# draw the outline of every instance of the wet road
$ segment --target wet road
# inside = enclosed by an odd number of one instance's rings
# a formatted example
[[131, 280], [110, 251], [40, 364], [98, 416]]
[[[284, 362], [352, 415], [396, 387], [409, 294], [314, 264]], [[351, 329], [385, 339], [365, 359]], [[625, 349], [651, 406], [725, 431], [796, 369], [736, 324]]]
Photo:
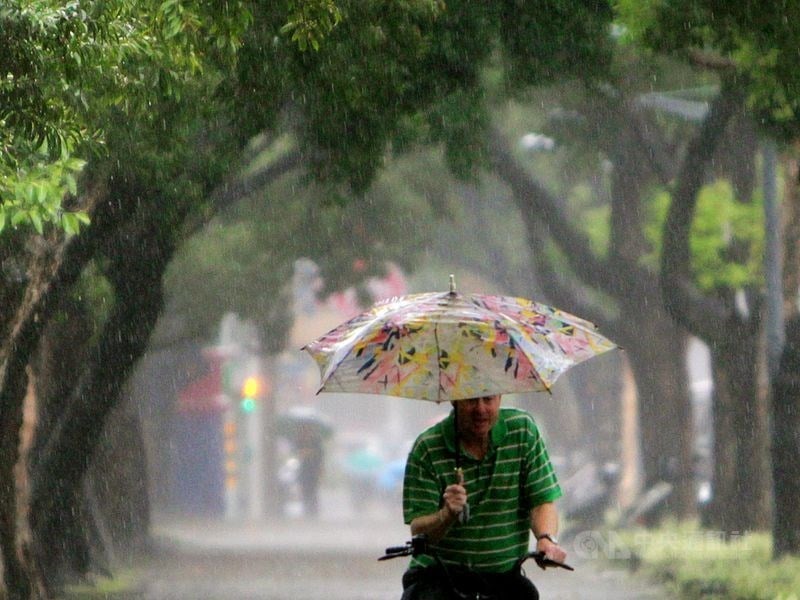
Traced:
[[[331, 600], [397, 600], [401, 591], [400, 578], [408, 559], [404, 558], [380, 562], [376, 560], [386, 546], [402, 544], [408, 537], [406, 527], [384, 518], [305, 521], [300, 519], [272, 524], [176, 523], [155, 527], [160, 549], [157, 559], [148, 566], [140, 583], [138, 598], [153, 600], [306, 600], [323, 598]], [[542, 598], [595, 600], [617, 598], [626, 600], [669, 598], [664, 592], [628, 575], [622, 563], [610, 568], [606, 562], [578, 556], [572, 551], [571, 560], [577, 571], [550, 570], [543, 572], [531, 563], [527, 571], [539, 588]]]

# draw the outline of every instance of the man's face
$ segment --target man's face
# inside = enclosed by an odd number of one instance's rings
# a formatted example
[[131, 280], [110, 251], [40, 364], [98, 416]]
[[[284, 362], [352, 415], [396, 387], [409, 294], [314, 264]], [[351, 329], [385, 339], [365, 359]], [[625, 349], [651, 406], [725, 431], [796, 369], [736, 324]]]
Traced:
[[457, 411], [458, 427], [464, 436], [468, 438], [483, 440], [487, 438], [492, 428], [498, 420], [501, 399], [501, 395], [495, 395], [458, 401], [454, 403]]

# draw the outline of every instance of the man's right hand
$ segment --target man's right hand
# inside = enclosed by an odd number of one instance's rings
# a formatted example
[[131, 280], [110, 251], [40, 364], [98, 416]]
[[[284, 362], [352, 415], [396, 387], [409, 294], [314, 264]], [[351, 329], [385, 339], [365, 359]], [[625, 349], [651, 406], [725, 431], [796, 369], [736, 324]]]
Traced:
[[456, 516], [462, 512], [467, 503], [467, 492], [463, 484], [463, 472], [457, 470], [458, 482], [447, 486], [443, 495], [444, 507], [451, 516]]
[[457, 483], [447, 486], [443, 494], [443, 505], [434, 513], [416, 518], [410, 523], [412, 535], [424, 534], [430, 537], [430, 541], [435, 542], [442, 538], [464, 511], [467, 506], [467, 493], [463, 483], [463, 474], [459, 474]]

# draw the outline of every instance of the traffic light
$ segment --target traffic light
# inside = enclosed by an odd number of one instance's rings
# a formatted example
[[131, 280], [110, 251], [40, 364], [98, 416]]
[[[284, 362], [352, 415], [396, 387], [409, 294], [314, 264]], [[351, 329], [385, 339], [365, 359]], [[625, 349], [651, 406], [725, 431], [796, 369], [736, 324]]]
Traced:
[[249, 397], [254, 398], [260, 395], [261, 389], [261, 382], [257, 377], [251, 376], [246, 378], [243, 384], [242, 389], [242, 393], [243, 397]]
[[262, 385], [260, 380], [254, 376], [250, 376], [245, 379], [242, 385], [240, 405], [241, 410], [245, 413], [251, 413], [255, 411], [257, 405], [256, 400], [260, 395], [262, 390]]

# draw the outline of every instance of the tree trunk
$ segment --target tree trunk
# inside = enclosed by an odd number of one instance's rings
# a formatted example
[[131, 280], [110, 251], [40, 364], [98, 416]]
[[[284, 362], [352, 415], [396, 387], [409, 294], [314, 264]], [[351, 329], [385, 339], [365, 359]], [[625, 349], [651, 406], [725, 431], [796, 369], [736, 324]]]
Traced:
[[771, 450], [774, 498], [773, 539], [773, 555], [778, 557], [788, 554], [800, 555], [800, 513], [797, 509], [797, 499], [800, 495], [800, 394], [800, 316], [797, 309], [797, 299], [800, 282], [800, 161], [790, 157], [786, 161], [786, 183], [783, 206], [785, 223], [784, 248], [784, 310], [787, 317], [785, 328], [785, 342], [778, 370], [772, 383], [771, 406], [772, 440]]
[[636, 331], [627, 333], [625, 345], [635, 377], [640, 415], [639, 426], [641, 439], [642, 465], [645, 490], [660, 482], [666, 482], [674, 487], [665, 510], [682, 518], [692, 518], [696, 513], [696, 507], [692, 452], [692, 412], [686, 383], [685, 358], [686, 335], [670, 321], [661, 322], [640, 318], [634, 312], [630, 322], [641, 325]]
[[[8, 600], [27, 600], [30, 596], [33, 588], [31, 572], [26, 569], [18, 554], [17, 533], [17, 490], [14, 470], [19, 456], [19, 435], [22, 424], [22, 411], [20, 406], [18, 411], [13, 409], [5, 414], [0, 424], [0, 434], [2, 438], [0, 445], [0, 545], [3, 557], [3, 576]], [[2, 391], [15, 399], [24, 398], [27, 378], [17, 376], [12, 383], [6, 382]], [[6, 364], [5, 369], [10, 369]]]
[[786, 323], [786, 340], [779, 366], [772, 388], [772, 440], [771, 451], [774, 488], [773, 553], [776, 558], [788, 554], [800, 554], [800, 511], [797, 507], [797, 502], [800, 497], [800, 407], [800, 317], [795, 316]]
[[121, 388], [134, 364], [142, 354], [160, 311], [162, 302], [162, 275], [173, 250], [169, 225], [158, 221], [158, 214], [148, 214], [144, 205], [132, 230], [121, 236], [123, 242], [115, 246], [107, 272], [115, 291], [115, 305], [96, 346], [92, 349], [80, 381], [68, 399], [58, 422], [53, 429], [35, 469], [31, 473], [31, 523], [37, 556], [44, 556], [46, 539], [43, 535], [58, 517], [59, 507], [75, 497], [98, 444], [107, 416], [118, 400]]
[[45, 322], [60, 300], [59, 290], [52, 287], [51, 278], [59, 259], [53, 250], [54, 246], [42, 240], [37, 257], [33, 261], [25, 294], [17, 311], [10, 323], [10, 340], [3, 348], [3, 363], [0, 369], [0, 543], [2, 550], [4, 583], [9, 600], [27, 599], [37, 586], [34, 574], [22, 559], [25, 551], [18, 533], [19, 506], [16, 468], [20, 457], [21, 429], [23, 421], [23, 405], [29, 382], [27, 367], [40, 337]]
[[[46, 257], [44, 265], [33, 269], [33, 276], [29, 278], [24, 298], [11, 324], [9, 340], [2, 350], [3, 363], [0, 369], [0, 545], [3, 555], [6, 592], [11, 600], [28, 598], [33, 591], [32, 572], [20, 559], [16, 526], [18, 508], [16, 495], [14, 469], [19, 457], [20, 428], [22, 421], [22, 409], [28, 378], [26, 370], [38, 346], [43, 329], [68, 293], [97, 248], [116, 232], [115, 225], [124, 219], [128, 206], [117, 203], [106, 203], [92, 213], [93, 223], [79, 235], [64, 244], [54, 258]], [[86, 205], [94, 207], [94, 200], [89, 200]]]
[[[557, 300], [567, 310], [578, 304], [565, 286], [559, 284], [559, 276], [537, 250], [548, 239], [540, 232], [546, 227], [552, 240], [563, 249], [577, 275], [585, 284], [610, 295], [619, 303], [620, 318], [606, 324], [605, 332], [626, 349], [635, 375], [639, 395], [642, 442], [646, 482], [667, 481], [675, 487], [670, 510], [681, 517], [694, 515], [695, 506], [692, 472], [692, 417], [685, 372], [685, 335], [664, 310], [657, 277], [638, 266], [637, 251], [641, 232], [630, 232], [639, 221], [635, 213], [641, 201], [639, 187], [621, 175], [615, 179], [616, 194], [612, 218], [612, 233], [617, 238], [607, 261], [592, 254], [587, 241], [564, 213], [564, 209], [540, 183], [526, 173], [512, 156], [501, 134], [495, 132], [492, 143], [493, 161], [496, 172], [511, 188], [527, 229], [537, 269], [550, 296]], [[577, 313], [589, 319], [597, 319], [583, 305]], [[621, 151], [618, 159], [625, 164], [634, 159]]]
[[[798, 291], [800, 287], [800, 160], [790, 156], [784, 162], [786, 173], [785, 178], [784, 197], [782, 205], [784, 228], [784, 267], [783, 271], [784, 311], [787, 320], [798, 313]], [[798, 143], [795, 152], [800, 152], [800, 143]]]
[[622, 381], [620, 374], [623, 369], [622, 358], [617, 355], [618, 361], [612, 362], [611, 357], [604, 359], [602, 365], [590, 361], [568, 377], [573, 391], [570, 401], [575, 407], [572, 413], [568, 412], [566, 406], [559, 405], [552, 408], [552, 414], [547, 414], [548, 422], [570, 421], [563, 424], [562, 434], [566, 444], [570, 444], [570, 450], [578, 449], [577, 444], [582, 444], [595, 463], [600, 467], [608, 463], [622, 464], [622, 409], [621, 405]]
[[[63, 410], [63, 399], [69, 396], [76, 384], [86, 359], [88, 341], [91, 336], [91, 324], [84, 307], [75, 301], [69, 300], [64, 302], [56, 317], [51, 320], [43, 332], [38, 351], [32, 364], [36, 379], [36, 425], [33, 443], [26, 461], [30, 472], [35, 472], [38, 466], [38, 460]], [[53, 591], [64, 581], [78, 580], [89, 571], [89, 550], [84, 532], [86, 528], [84, 520], [85, 512], [81, 510], [80, 493], [59, 500], [57, 507], [58, 516], [51, 521], [51, 526], [40, 536], [48, 542], [47, 552], [39, 559], [39, 571], [43, 576], [45, 590]]]
[[706, 520], [708, 525], [721, 531], [736, 532], [767, 528], [769, 523], [770, 480], [767, 460], [768, 452], [768, 437], [766, 412], [757, 390], [756, 333], [742, 333], [742, 327], [731, 324], [727, 330], [731, 332], [725, 345], [719, 345], [711, 349], [714, 380], [713, 424], [714, 428], [714, 466], [713, 495]]
[[93, 509], [97, 516], [95, 521], [100, 527], [100, 538], [108, 553], [110, 563], [115, 563], [114, 558], [126, 561], [144, 549], [147, 543], [150, 521], [150, 508], [148, 492], [148, 462], [145, 450], [142, 427], [137, 407], [132, 405], [127, 394], [123, 394], [122, 400], [107, 420], [99, 447], [88, 473], [88, 487], [93, 498]]

